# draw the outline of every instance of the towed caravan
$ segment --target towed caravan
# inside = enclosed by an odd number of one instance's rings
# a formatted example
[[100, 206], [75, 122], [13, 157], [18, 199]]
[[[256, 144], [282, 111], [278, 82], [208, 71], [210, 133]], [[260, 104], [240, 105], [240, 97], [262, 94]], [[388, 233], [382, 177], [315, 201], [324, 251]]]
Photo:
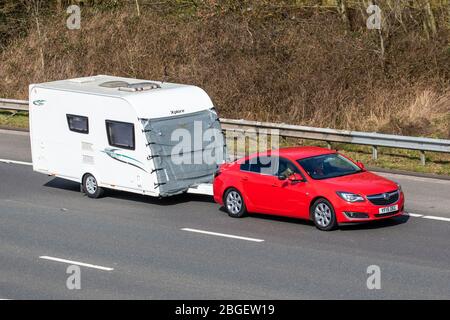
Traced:
[[225, 145], [220, 123], [211, 100], [204, 90], [195, 86], [99, 75], [30, 85], [29, 91], [30, 131], [33, 169], [38, 172], [81, 183], [82, 191], [92, 198], [100, 197], [104, 188], [120, 190], [159, 197], [169, 196], [185, 192], [212, 194], [213, 174], [225, 158]]

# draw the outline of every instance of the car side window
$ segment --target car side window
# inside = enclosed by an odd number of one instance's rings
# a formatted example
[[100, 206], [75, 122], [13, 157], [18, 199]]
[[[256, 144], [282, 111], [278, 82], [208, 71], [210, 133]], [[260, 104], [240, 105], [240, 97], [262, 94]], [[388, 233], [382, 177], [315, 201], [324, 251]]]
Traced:
[[278, 167], [276, 173], [277, 176], [285, 175], [287, 177], [294, 173], [300, 174], [300, 172], [298, 168], [290, 161], [287, 159], [279, 157]]
[[252, 172], [259, 173], [266, 173], [267, 175], [267, 172], [264, 172], [267, 167], [268, 163], [270, 160], [270, 158], [266, 157], [256, 157], [254, 158], [253, 158], [250, 164], [250, 169]]
[[240, 170], [243, 171], [250, 171], [250, 160], [247, 160], [240, 165]]
[[275, 171], [274, 172], [275, 165], [273, 157], [266, 156], [262, 156], [260, 157], [254, 157], [247, 160], [243, 163], [240, 166], [240, 170], [243, 171], [247, 171], [255, 173], [263, 174], [268, 175], [273, 175]]

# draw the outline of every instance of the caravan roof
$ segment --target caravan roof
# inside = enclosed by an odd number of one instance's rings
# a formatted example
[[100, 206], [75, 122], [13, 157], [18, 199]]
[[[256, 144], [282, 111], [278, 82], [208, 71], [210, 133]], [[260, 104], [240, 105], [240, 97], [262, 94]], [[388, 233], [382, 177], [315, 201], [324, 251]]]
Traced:
[[171, 116], [171, 111], [176, 110], [183, 109], [183, 112], [189, 113], [213, 107], [212, 101], [203, 89], [196, 86], [172, 83], [102, 75], [86, 77], [54, 81], [32, 85], [33, 88], [43, 88], [53, 90], [66, 91], [92, 95], [96, 95], [120, 98], [125, 100], [134, 107], [139, 118], [150, 118], [167, 116]]

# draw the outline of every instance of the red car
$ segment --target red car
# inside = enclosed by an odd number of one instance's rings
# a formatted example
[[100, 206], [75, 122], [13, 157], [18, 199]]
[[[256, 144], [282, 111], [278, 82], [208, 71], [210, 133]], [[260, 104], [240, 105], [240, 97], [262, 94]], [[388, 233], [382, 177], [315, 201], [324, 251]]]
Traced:
[[231, 163], [223, 164], [216, 173], [213, 188], [215, 201], [224, 206], [230, 217], [241, 217], [248, 212], [285, 216], [312, 220], [319, 229], [328, 231], [336, 228], [338, 224], [360, 222], [390, 218], [402, 214], [404, 210], [404, 195], [399, 184], [365, 170], [363, 165], [335, 151], [318, 147], [293, 147], [254, 154]]

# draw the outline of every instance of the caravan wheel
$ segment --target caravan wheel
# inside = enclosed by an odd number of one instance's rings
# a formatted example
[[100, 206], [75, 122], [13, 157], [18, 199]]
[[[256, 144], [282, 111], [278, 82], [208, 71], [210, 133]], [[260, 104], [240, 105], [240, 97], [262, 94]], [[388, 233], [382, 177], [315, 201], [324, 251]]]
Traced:
[[83, 178], [82, 187], [83, 185], [83, 190], [89, 198], [98, 198], [102, 196], [103, 194], [103, 188], [99, 187], [96, 179], [93, 175], [89, 174], [86, 174]]

